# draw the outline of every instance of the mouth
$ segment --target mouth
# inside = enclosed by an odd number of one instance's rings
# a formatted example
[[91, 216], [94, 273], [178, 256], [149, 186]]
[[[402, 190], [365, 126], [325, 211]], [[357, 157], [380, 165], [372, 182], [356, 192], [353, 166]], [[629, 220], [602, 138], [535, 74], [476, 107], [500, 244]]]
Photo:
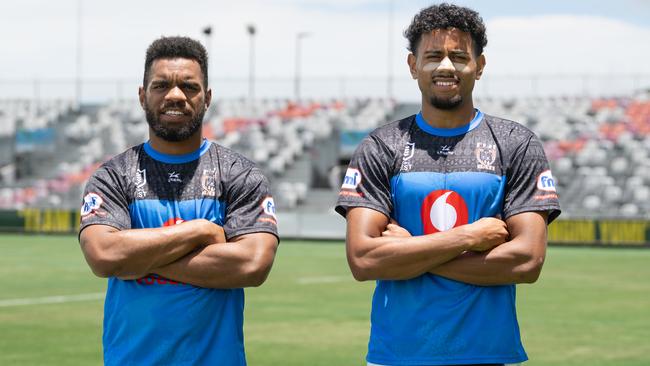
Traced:
[[166, 109], [161, 112], [160, 114], [160, 118], [168, 122], [172, 122], [183, 121], [187, 118], [189, 117], [189, 113], [183, 110], [170, 108], [171, 109]]
[[439, 77], [433, 78], [433, 85], [435, 89], [441, 90], [443, 91], [456, 89], [459, 84], [460, 80], [456, 77], [451, 76], [453, 77]]

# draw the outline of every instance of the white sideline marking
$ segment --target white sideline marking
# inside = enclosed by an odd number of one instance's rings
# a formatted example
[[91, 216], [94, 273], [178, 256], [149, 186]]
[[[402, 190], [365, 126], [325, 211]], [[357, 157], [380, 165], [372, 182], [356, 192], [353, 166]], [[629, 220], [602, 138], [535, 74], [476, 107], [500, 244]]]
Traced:
[[85, 294], [71, 295], [53, 296], [34, 298], [26, 298], [10, 299], [0, 300], [0, 307], [22, 306], [26, 305], [47, 304], [74, 302], [82, 301], [99, 300], [104, 298], [105, 294], [103, 293], [87, 293]]
[[[87, 293], [87, 294], [52, 296], [36, 298], [24, 298], [0, 300], [0, 307], [23, 306], [27, 305], [48, 304], [65, 303], [72, 302], [87, 301], [104, 299], [105, 295], [104, 293]], [[297, 279], [297, 283], [301, 285], [344, 282], [349, 280], [349, 276], [324, 276], [320, 277], [306, 277]]]
[[332, 283], [343, 282], [351, 279], [347, 276], [323, 276], [319, 277], [310, 277], [298, 278], [297, 283], [302, 285], [311, 284], [328, 283]]

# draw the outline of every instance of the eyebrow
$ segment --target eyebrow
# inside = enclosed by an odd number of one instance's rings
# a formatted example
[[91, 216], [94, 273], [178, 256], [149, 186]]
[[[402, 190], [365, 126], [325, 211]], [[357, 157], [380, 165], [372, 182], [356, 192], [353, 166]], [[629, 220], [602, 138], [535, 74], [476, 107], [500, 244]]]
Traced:
[[[158, 75], [158, 76], [153, 77], [150, 82], [151, 84], [155, 84], [172, 83], [171, 78], [170, 78], [166, 76], [167, 75], [163, 76]], [[184, 84], [201, 84], [200, 80], [190, 76], [187, 77], [178, 81], [179, 83]]]

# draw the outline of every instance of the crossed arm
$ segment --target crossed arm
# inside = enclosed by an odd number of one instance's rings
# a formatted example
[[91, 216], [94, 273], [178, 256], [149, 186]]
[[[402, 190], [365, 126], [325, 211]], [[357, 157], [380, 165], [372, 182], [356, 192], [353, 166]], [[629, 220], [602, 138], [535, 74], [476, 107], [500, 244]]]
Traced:
[[358, 280], [388, 279], [393, 280], [409, 279], [428, 272], [467, 283], [478, 285], [492, 285], [533, 282], [538, 278], [544, 259], [546, 247], [546, 214], [541, 212], [527, 212], [515, 215], [504, 221], [494, 218], [483, 218], [471, 224], [460, 226], [444, 232], [419, 236], [411, 236], [408, 232], [379, 212], [366, 208], [359, 207], [350, 209], [347, 215], [347, 251], [348, 261], [354, 277]]
[[200, 287], [219, 288], [233, 288], [257, 286], [264, 282], [271, 268], [278, 242], [274, 235], [267, 233], [256, 233], [240, 235], [227, 242], [222, 228], [208, 220], [198, 219], [167, 227], [148, 229], [134, 229], [121, 231], [107, 225], [92, 225], [85, 228], [80, 235], [80, 244], [86, 260], [95, 274], [101, 277], [118, 277], [124, 279], [135, 279], [154, 273], [170, 279], [187, 283]]

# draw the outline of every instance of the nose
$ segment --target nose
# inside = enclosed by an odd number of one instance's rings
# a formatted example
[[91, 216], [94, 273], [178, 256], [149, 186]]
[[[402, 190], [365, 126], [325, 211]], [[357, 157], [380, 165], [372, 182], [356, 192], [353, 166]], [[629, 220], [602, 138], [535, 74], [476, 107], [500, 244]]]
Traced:
[[448, 70], [453, 71], [455, 70], [454, 66], [452, 62], [447, 55], [444, 59], [442, 59], [438, 68], [438, 70]]
[[177, 86], [172, 87], [165, 96], [165, 100], [168, 101], [177, 101], [175, 102], [181, 101], [185, 101], [186, 99], [185, 93]]

